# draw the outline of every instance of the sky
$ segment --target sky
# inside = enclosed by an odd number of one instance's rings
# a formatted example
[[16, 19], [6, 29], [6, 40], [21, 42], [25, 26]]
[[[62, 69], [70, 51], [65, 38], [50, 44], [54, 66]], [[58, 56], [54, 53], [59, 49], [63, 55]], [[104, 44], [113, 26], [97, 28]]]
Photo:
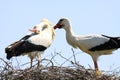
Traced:
[[[0, 58], [2, 58], [6, 61], [7, 61], [6, 56], [4, 49], [10, 44], [18, 40], [24, 36], [30, 31], [27, 30], [33, 27], [37, 24], [44, 18], [47, 18], [54, 26], [58, 21], [59, 19], [63, 17], [68, 18], [71, 22], [72, 28], [75, 34], [81, 35], [92, 34], [103, 34], [109, 36], [114, 36], [112, 37], [120, 36], [120, 0], [69, 0], [61, 0], [57, 1], [57, 0], [52, 1], [44, 0], [1, 0], [0, 3], [0, 31], [0, 38], [1, 36], [0, 43]], [[55, 53], [59, 53], [66, 58], [70, 58], [73, 54], [71, 50], [71, 46], [67, 44], [65, 35], [65, 31], [63, 29], [59, 30], [57, 29], [55, 32], [55, 38], [53, 44], [46, 50], [44, 54], [42, 54], [42, 58], [51, 59], [52, 57]], [[100, 70], [108, 71], [119, 70], [120, 70], [120, 60], [119, 62], [120, 56], [120, 49], [117, 50], [112, 53], [114, 54], [108, 55], [104, 55], [99, 57], [98, 63]], [[92, 58], [87, 54], [78, 49], [73, 49], [76, 55], [76, 60], [78, 63], [86, 68], [90, 68], [94, 69]], [[26, 56], [19, 56], [21, 57], [13, 58], [10, 60], [14, 66], [20, 65], [21, 69], [24, 66], [21, 66], [21, 65], [30, 61], [28, 57]], [[58, 65], [63, 63], [67, 60], [65, 60], [58, 55], [54, 57], [55, 64]], [[71, 66], [70, 62], [66, 62], [63, 66]], [[4, 63], [0, 62], [0, 65], [4, 65]], [[74, 61], [73, 57], [69, 60]]]

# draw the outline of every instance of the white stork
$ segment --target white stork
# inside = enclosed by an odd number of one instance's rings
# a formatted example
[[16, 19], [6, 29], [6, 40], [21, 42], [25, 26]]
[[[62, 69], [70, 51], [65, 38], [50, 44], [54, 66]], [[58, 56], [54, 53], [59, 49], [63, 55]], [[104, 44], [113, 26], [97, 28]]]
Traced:
[[67, 41], [72, 47], [77, 48], [78, 48], [84, 52], [89, 54], [92, 58], [94, 63], [95, 70], [99, 72], [100, 72], [98, 67], [97, 60], [100, 55], [107, 55], [113, 53], [111, 52], [119, 48], [120, 48], [120, 37], [111, 37], [104, 35], [98, 35], [94, 34], [82, 36], [77, 35], [76, 36], [72, 30], [72, 28], [69, 20], [65, 18], [61, 18], [58, 22], [54, 27], [54, 29], [59, 28], [63, 28], [66, 32], [66, 39]]
[[5, 52], [7, 53], [7, 58], [8, 60], [15, 56], [26, 55], [26, 53], [31, 60], [31, 63], [30, 68], [32, 68], [32, 62], [35, 57], [37, 58], [38, 62], [37, 68], [38, 66], [39, 68], [40, 59], [40, 55], [50, 46], [54, 39], [54, 33], [55, 35], [54, 30], [54, 29], [52, 25], [47, 19], [43, 19], [40, 23], [40, 24], [37, 25], [32, 29], [29, 30], [33, 32], [32, 33], [28, 35], [27, 35], [18, 41], [17, 41], [5, 48]]

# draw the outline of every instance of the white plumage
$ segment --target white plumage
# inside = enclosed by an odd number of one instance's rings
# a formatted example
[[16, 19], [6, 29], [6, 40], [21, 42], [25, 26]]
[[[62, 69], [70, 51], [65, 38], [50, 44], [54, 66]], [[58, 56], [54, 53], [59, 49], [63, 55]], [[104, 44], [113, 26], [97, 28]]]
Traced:
[[120, 48], [120, 37], [111, 37], [103, 35], [99, 35], [93, 34], [81, 36], [77, 35], [76, 36], [72, 30], [72, 28], [69, 20], [65, 18], [63, 18], [58, 21], [58, 22], [54, 27], [54, 29], [59, 28], [63, 28], [66, 32], [66, 39], [69, 44], [75, 48], [78, 48], [86, 53], [88, 53], [92, 58], [94, 63], [95, 69], [96, 70], [98, 71], [99, 69], [98, 70], [97, 60], [100, 55], [105, 55], [113, 53], [111, 52], [113, 51], [119, 48]]
[[41, 24], [39, 24], [33, 27], [35, 28], [29, 30], [33, 33], [31, 33], [29, 34], [24, 37], [18, 41], [17, 41], [5, 48], [5, 52], [7, 53], [7, 59], [9, 59], [13, 57], [13, 56], [26, 55], [26, 54], [30, 57], [31, 61], [31, 65], [30, 68], [32, 68], [32, 62], [35, 57], [37, 58], [38, 62], [38, 66], [39, 68], [39, 63], [41, 58], [40, 57], [42, 56], [40, 56], [51, 44], [53, 42], [55, 33], [54, 32], [53, 26], [47, 19], [43, 19], [40, 23]]

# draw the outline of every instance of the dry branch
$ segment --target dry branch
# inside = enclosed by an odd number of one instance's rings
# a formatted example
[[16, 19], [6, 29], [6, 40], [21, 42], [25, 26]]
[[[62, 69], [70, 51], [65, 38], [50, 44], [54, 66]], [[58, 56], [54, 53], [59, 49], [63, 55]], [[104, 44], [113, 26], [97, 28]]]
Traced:
[[[0, 66], [0, 80], [120, 80], [120, 76], [116, 75], [118, 74], [120, 74], [120, 72], [116, 72], [116, 74], [115, 73], [113, 74], [104, 74], [101, 76], [99, 76], [95, 75], [95, 71], [91, 69], [86, 69], [82, 66], [77, 63], [76, 59], [76, 55], [74, 51], [75, 50], [72, 50], [73, 56], [69, 57], [70, 58], [65, 58], [61, 53], [55, 52], [55, 53], [50, 60], [48, 59], [42, 59], [41, 62], [42, 63], [45, 61], [47, 61], [47, 65], [46, 63], [45, 66], [41, 66], [38, 70], [38, 68], [36, 68], [36, 64], [34, 65], [32, 69], [15, 69], [12, 65], [12, 64], [8, 62], [1, 58], [0, 57], [0, 62], [2, 62], [6, 65], [2, 66]], [[56, 56], [60, 56], [62, 60], [63, 58], [65, 61], [61, 64], [59, 66], [55, 66], [54, 63], [56, 63], [55, 59], [54, 59]], [[63, 67], [63, 65], [67, 62], [71, 63], [71, 65], [66, 67]], [[74, 58], [74, 61], [71, 60], [71, 58]], [[22, 65], [27, 65], [28, 63], [24, 64]], [[108, 72], [103, 72], [106, 73]], [[49, 65], [50, 64], [52, 65]]]

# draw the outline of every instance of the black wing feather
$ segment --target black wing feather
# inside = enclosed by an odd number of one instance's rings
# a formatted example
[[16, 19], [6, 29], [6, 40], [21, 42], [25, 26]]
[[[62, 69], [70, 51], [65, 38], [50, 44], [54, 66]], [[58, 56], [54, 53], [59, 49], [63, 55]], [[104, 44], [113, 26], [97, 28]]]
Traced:
[[31, 36], [29, 35], [28, 35], [24, 37], [18, 41], [17, 41], [14, 43], [5, 48], [5, 52], [7, 53], [7, 59], [9, 59], [14, 56], [18, 56], [24, 53], [26, 53], [34, 51], [43, 51], [47, 48], [41, 45], [36, 45], [31, 43], [26, 40], [27, 39]]
[[120, 37], [110, 37], [105, 35], [101, 35], [110, 39], [108, 40], [110, 41], [108, 41], [103, 44], [96, 46], [88, 50], [93, 51], [107, 50], [120, 48]]

